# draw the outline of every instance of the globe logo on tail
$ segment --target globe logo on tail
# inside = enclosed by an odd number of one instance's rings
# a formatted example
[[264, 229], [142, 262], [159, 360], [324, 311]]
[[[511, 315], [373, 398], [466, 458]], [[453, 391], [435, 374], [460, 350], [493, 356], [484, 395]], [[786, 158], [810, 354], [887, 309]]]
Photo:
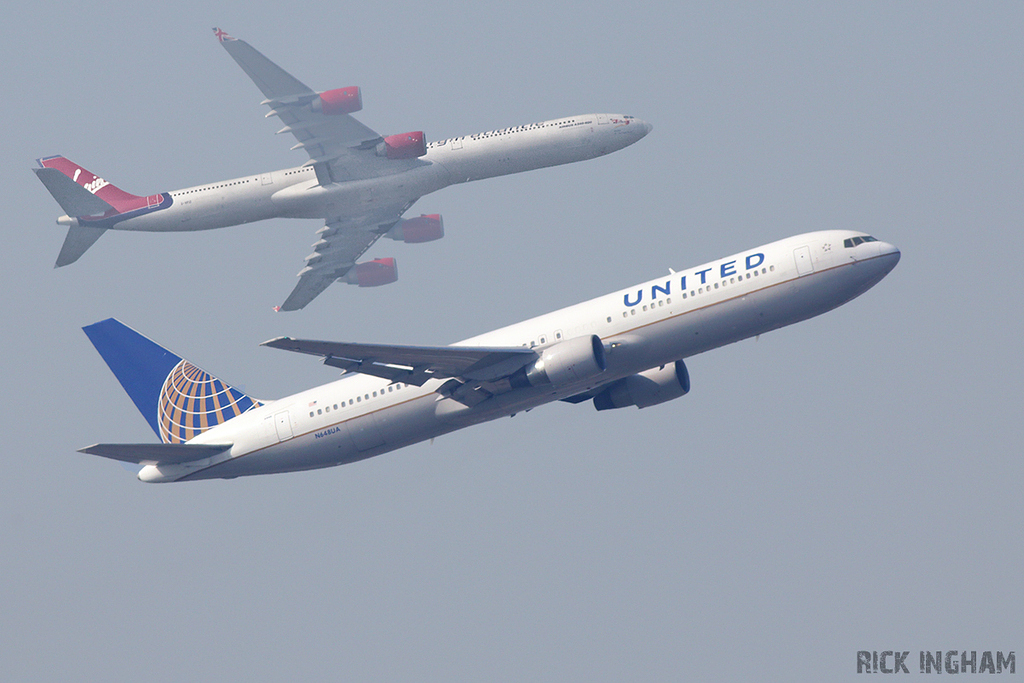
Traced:
[[162, 387], [157, 406], [160, 439], [165, 443], [183, 443], [211, 428], [261, 404], [185, 360], [181, 360], [169, 373]]

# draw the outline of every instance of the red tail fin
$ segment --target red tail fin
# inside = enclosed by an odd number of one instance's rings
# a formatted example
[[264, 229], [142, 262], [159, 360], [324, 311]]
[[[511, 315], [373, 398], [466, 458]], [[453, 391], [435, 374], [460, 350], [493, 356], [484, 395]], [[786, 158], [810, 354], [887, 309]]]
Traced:
[[114, 207], [118, 213], [122, 213], [145, 207], [151, 203], [147, 197], [140, 197], [126, 192], [120, 189], [61, 155], [46, 158], [39, 159], [38, 163], [43, 167], [56, 169], [97, 197]]

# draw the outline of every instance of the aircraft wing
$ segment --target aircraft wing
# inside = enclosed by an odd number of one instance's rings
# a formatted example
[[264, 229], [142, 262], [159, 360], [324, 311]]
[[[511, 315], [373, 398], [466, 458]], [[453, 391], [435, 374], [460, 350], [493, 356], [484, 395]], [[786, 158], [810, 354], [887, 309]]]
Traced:
[[313, 244], [314, 251], [306, 257], [306, 266], [299, 273], [299, 281], [287, 299], [278, 309], [285, 311], [299, 310], [305, 306], [337, 279], [345, 277], [351, 269], [355, 267], [356, 261], [377, 239], [397, 222], [408, 205], [387, 207], [370, 214], [354, 218], [340, 217], [327, 220], [322, 228], [317, 231], [318, 241]]
[[264, 342], [264, 346], [324, 357], [324, 364], [348, 371], [371, 375], [399, 382], [421, 386], [430, 379], [450, 378], [435, 391], [471, 406], [498, 392], [509, 390], [508, 379], [510, 375], [538, 358], [536, 351], [525, 347], [419, 346], [381, 345], [294, 339], [287, 337], [280, 337]]
[[292, 149], [303, 149], [311, 156], [306, 165], [313, 165], [321, 184], [388, 175], [425, 163], [416, 159], [387, 159], [376, 155], [376, 146], [383, 140], [382, 136], [346, 113], [325, 114], [319, 105], [320, 95], [274, 63], [246, 42], [235, 38], [215, 27], [214, 31], [221, 44], [263, 93], [271, 110], [266, 116], [276, 116], [285, 124], [280, 133], [291, 133], [298, 142]]
[[79, 450], [79, 452], [105, 457], [121, 461], [146, 465], [169, 464], [180, 464], [205, 459], [223, 452], [231, 448], [232, 444], [203, 444], [143, 443], [138, 444], [96, 444]]

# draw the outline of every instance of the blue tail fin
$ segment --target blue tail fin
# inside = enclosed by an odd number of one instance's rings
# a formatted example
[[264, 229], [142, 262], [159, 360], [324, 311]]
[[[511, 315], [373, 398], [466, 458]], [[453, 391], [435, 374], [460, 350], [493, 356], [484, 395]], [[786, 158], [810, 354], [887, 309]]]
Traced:
[[163, 443], [183, 443], [203, 432], [259, 405], [256, 401], [153, 342], [115, 319], [111, 318], [82, 328], [117, 379]]

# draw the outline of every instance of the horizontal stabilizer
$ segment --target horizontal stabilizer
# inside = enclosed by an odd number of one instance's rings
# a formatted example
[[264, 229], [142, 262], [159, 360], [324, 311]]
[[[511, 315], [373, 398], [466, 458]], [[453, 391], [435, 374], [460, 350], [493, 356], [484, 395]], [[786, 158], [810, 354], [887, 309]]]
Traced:
[[142, 443], [140, 444], [96, 444], [79, 450], [79, 452], [142, 465], [179, 464], [201, 460], [221, 453], [231, 448], [232, 444], [204, 444]]
[[74, 217], [103, 215], [114, 207], [110, 204], [83, 187], [56, 168], [40, 168], [33, 170], [51, 194], [68, 216]]
[[55, 263], [55, 267], [61, 267], [72, 263], [78, 260], [88, 248], [92, 246], [105, 231], [105, 228], [97, 228], [85, 226], [72, 225], [69, 229], [63, 245]]

